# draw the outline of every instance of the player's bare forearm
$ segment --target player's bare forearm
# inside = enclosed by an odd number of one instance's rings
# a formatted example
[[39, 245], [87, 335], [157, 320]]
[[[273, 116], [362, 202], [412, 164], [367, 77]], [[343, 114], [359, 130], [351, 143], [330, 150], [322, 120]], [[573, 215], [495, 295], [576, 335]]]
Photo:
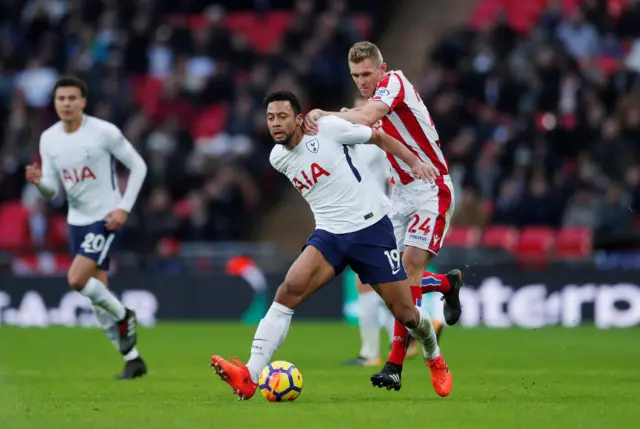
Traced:
[[325, 115], [334, 115], [350, 122], [362, 125], [371, 126], [373, 125], [386, 115], [390, 111], [387, 105], [378, 101], [369, 101], [368, 103], [361, 107], [342, 112], [325, 112]]
[[379, 148], [388, 153], [395, 156], [403, 161], [411, 167], [420, 162], [420, 159], [398, 140], [382, 132], [373, 129], [371, 140], [371, 143], [376, 144]]

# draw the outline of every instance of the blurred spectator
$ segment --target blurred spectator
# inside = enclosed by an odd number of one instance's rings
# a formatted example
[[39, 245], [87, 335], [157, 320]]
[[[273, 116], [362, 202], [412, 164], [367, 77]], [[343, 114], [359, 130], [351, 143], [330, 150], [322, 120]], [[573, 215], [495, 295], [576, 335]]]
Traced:
[[[52, 89], [59, 75], [74, 73], [89, 83], [88, 114], [116, 123], [146, 159], [150, 170], [140, 200], [129, 217], [126, 246], [137, 250], [163, 253], [169, 261], [174, 254], [168, 238], [187, 241], [250, 240], [258, 227], [255, 221], [277, 200], [283, 180], [276, 180], [267, 158], [273, 142], [266, 131], [262, 100], [266, 92], [280, 87], [295, 90], [307, 107], [340, 105], [351, 84], [344, 55], [352, 42], [362, 37], [354, 25], [347, 0], [330, 0], [321, 11], [314, 0], [294, 0], [289, 22], [273, 26], [255, 20], [250, 27], [244, 21], [246, 12], [230, 16], [221, 5], [203, 1], [171, 2], [164, 0], [134, 2], [50, 0], [17, 0], [2, 4], [0, 22], [0, 137], [0, 203], [21, 198], [28, 211], [32, 245], [46, 247], [50, 213], [64, 214], [64, 194], [48, 205], [23, 180], [24, 165], [38, 160], [38, 140], [41, 132], [56, 121], [51, 108]], [[255, 2], [256, 12], [269, 15], [269, 2]], [[261, 38], [273, 39], [271, 46], [263, 46]], [[234, 8], [237, 2], [219, 2]], [[126, 178], [118, 167], [120, 182]]]
[[149, 198], [149, 202], [147, 206], [144, 210], [144, 225], [145, 231], [149, 236], [151, 243], [159, 242], [164, 237], [172, 237], [176, 234], [178, 226], [178, 220], [173, 211], [171, 198], [168, 191], [162, 188], [156, 188], [151, 191]]
[[577, 60], [587, 60], [595, 58], [600, 52], [600, 37], [596, 27], [586, 20], [582, 11], [578, 8], [566, 19], [561, 22], [557, 30], [557, 36], [569, 53]]
[[[493, 19], [446, 34], [430, 55], [431, 63], [422, 85], [421, 94], [432, 115], [457, 186], [463, 186], [454, 218], [454, 224], [469, 225], [479, 212], [477, 206], [489, 207], [487, 222], [510, 225], [577, 226], [591, 228], [604, 238], [632, 229], [633, 218], [637, 218], [640, 199], [640, 151], [635, 143], [640, 140], [640, 65], [640, 2], [632, 2], [621, 10], [607, 6], [603, 1], [585, 0], [574, 8], [567, 8], [566, 2], [552, 1], [528, 5], [527, 13], [539, 12], [538, 22], [518, 23], [519, 29], [512, 28], [518, 17], [511, 9], [500, 10]], [[475, 204], [470, 187], [476, 188], [480, 204]]]
[[607, 236], [622, 236], [630, 231], [632, 215], [627, 199], [623, 194], [619, 187], [612, 185], [606, 191], [602, 205], [600, 209], [600, 221], [597, 230], [599, 234]]
[[600, 222], [598, 210], [600, 203], [588, 189], [583, 189], [577, 191], [569, 202], [566, 210], [564, 214], [563, 226], [568, 227], [584, 227], [594, 229], [598, 226]]
[[[169, 237], [193, 241], [252, 239], [256, 222], [276, 201], [286, 180], [274, 173], [267, 160], [272, 142], [266, 129], [261, 102], [266, 92], [279, 88], [295, 89], [306, 107], [340, 108], [352, 90], [345, 54], [351, 43], [362, 36], [354, 24], [347, 0], [295, 0], [289, 23], [279, 30], [258, 20], [228, 26], [230, 15], [220, 6], [201, 1], [90, 2], [55, 0], [18, 0], [3, 4], [0, 25], [0, 202], [22, 199], [32, 210], [31, 230], [38, 245], [43, 242], [42, 214], [65, 212], [61, 197], [43, 211], [24, 186], [23, 165], [38, 160], [37, 144], [40, 133], [55, 121], [51, 109], [51, 89], [58, 75], [75, 72], [90, 84], [88, 113], [115, 122], [149, 162], [149, 175], [141, 198], [130, 218], [136, 233], [136, 245], [159, 252], [158, 239]], [[585, 225], [603, 234], [618, 234], [623, 224], [629, 227], [640, 212], [640, 95], [640, 1], [631, 2], [620, 10], [601, 6], [606, 2], [586, 0], [571, 11], [559, 0], [526, 4], [540, 13], [526, 28], [514, 28], [510, 9], [500, 11], [489, 26], [459, 28], [446, 33], [430, 54], [430, 67], [420, 84], [421, 94], [432, 115], [457, 188], [456, 224]], [[266, 31], [278, 32], [270, 46], [257, 48]], [[269, 14], [269, 2], [256, 2], [255, 10]], [[233, 8], [236, 2], [219, 2]]]
[[481, 228], [485, 226], [486, 214], [481, 201], [478, 197], [477, 194], [473, 188], [468, 187], [463, 190], [461, 202], [456, 208], [459, 213], [459, 215], [454, 218], [453, 225], [460, 226], [473, 226]]

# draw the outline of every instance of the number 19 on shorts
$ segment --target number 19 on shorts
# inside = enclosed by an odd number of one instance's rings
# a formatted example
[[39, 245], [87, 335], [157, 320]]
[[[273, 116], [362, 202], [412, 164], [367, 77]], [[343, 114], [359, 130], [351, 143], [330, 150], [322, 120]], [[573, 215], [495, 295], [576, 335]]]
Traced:
[[396, 249], [392, 249], [394, 250], [388, 250], [384, 251], [384, 253], [388, 260], [392, 270], [392, 272], [394, 275], [398, 273], [401, 269], [401, 263], [399, 251]]

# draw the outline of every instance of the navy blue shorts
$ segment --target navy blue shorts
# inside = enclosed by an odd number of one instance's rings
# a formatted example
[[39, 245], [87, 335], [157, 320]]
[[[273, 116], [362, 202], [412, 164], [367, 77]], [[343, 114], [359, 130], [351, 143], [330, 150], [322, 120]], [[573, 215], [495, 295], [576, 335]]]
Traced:
[[307, 241], [306, 245], [311, 245], [320, 251], [327, 260], [335, 269], [336, 275], [340, 273], [349, 265], [355, 273], [359, 275], [361, 281], [366, 284], [381, 284], [404, 280], [407, 276], [401, 261], [395, 238], [392, 224], [389, 218], [385, 216], [378, 222], [362, 230], [344, 234], [333, 234], [327, 231], [320, 229], [315, 230]]
[[105, 229], [106, 221], [100, 221], [89, 225], [81, 226], [69, 225], [69, 237], [71, 251], [74, 256], [81, 255], [91, 259], [95, 261], [98, 269], [108, 271], [110, 262], [109, 254], [116, 246], [122, 234], [122, 229], [115, 231], [109, 231]]

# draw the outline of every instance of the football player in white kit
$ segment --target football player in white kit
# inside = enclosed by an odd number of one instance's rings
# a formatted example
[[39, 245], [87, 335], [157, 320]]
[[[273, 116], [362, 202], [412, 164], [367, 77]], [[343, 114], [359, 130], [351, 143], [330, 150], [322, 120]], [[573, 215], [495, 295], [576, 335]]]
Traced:
[[[356, 286], [358, 294], [358, 320], [361, 342], [360, 352], [357, 357], [347, 362], [346, 365], [363, 366], [380, 366], [380, 329], [384, 327], [389, 335], [390, 341], [393, 341], [394, 319], [380, 298], [370, 285], [362, 283], [356, 275]], [[380, 189], [388, 196], [392, 186], [391, 181], [392, 177], [386, 153], [374, 145], [358, 145], [353, 148], [357, 159], [368, 168], [373, 175]], [[423, 304], [429, 313], [436, 332], [438, 341], [444, 326], [443, 304], [438, 294], [432, 292], [426, 294], [423, 298]], [[419, 353], [419, 344], [411, 337], [407, 351], [407, 358], [414, 358]], [[357, 96], [353, 108], [360, 108], [366, 104], [366, 99]], [[341, 111], [348, 111], [344, 107]]]
[[[380, 330], [384, 327], [389, 335], [390, 343], [393, 339], [394, 319], [375, 290], [368, 284], [363, 284], [359, 276], [355, 276], [358, 295], [358, 321], [361, 343], [360, 351], [357, 357], [345, 363], [346, 365], [363, 366], [380, 366]], [[391, 175], [385, 152], [375, 145], [356, 145], [354, 148], [355, 158], [371, 172], [378, 187], [385, 195], [389, 196]], [[355, 107], [361, 107], [367, 101], [356, 96]]]
[[271, 152], [270, 161], [275, 169], [286, 175], [310, 206], [314, 215], [316, 226], [301, 254], [290, 268], [284, 281], [277, 290], [273, 303], [256, 330], [248, 363], [244, 365], [236, 360], [228, 361], [215, 354], [211, 359], [211, 364], [217, 373], [241, 399], [250, 399], [258, 389], [259, 374], [285, 340], [295, 308], [349, 265], [364, 283], [371, 284], [385, 302], [394, 316], [420, 343], [429, 356], [432, 384], [439, 396], [450, 395], [453, 381], [451, 373], [440, 353], [435, 333], [428, 315], [413, 304], [407, 276], [402, 265], [391, 222], [387, 215], [390, 210], [390, 201], [377, 186], [370, 172], [353, 162], [353, 145], [371, 142], [408, 163], [412, 176], [419, 180], [436, 181], [437, 171], [421, 161], [409, 150], [392, 137], [371, 128], [329, 116], [320, 121], [317, 137], [303, 134], [300, 103], [295, 95], [287, 90], [268, 94], [265, 100], [268, 128], [276, 144]]
[[[399, 249], [402, 253], [402, 260], [411, 282], [412, 298], [417, 305], [422, 305], [423, 293], [436, 291], [442, 294], [444, 319], [448, 325], [456, 324], [461, 315], [460, 289], [463, 284], [462, 271], [455, 269], [445, 274], [425, 272], [432, 258], [437, 255], [445, 239], [455, 207], [454, 191], [448, 165], [440, 146], [439, 136], [433, 121], [417, 90], [400, 70], [389, 71], [380, 51], [376, 45], [367, 41], [354, 44], [348, 54], [350, 73], [362, 96], [368, 100], [364, 106], [340, 112], [326, 112], [319, 109], [312, 110], [305, 118], [305, 131], [311, 135], [317, 130], [316, 121], [326, 115], [333, 115], [355, 123], [374, 127], [394, 137], [421, 159], [436, 168], [440, 174], [434, 183], [427, 184], [417, 181], [408, 174], [407, 165], [399, 158], [387, 154], [395, 184], [391, 197], [393, 208], [392, 220]], [[403, 325], [395, 323], [391, 353], [381, 371], [373, 375], [371, 379], [375, 387], [400, 388], [403, 363], [406, 357], [409, 334]]]
[[[61, 181], [67, 197], [70, 246], [74, 258], [68, 272], [67, 279], [70, 286], [91, 301], [96, 318], [109, 338], [123, 356], [126, 364], [118, 379], [132, 379], [146, 374], [147, 368], [137, 349], [136, 317], [133, 311], [125, 307], [107, 288], [110, 251], [116, 246], [127, 217], [136, 201], [146, 175], [147, 167], [144, 161], [115, 125], [85, 114], [87, 87], [83, 81], [75, 77], [62, 77], [55, 85], [53, 92], [55, 108], [60, 120], [42, 133], [40, 140], [40, 152], [42, 165], [33, 164], [26, 167], [26, 179], [35, 186], [45, 198], [53, 198], [59, 191]], [[117, 185], [114, 159], [120, 160], [130, 171], [126, 190], [122, 196]]]

